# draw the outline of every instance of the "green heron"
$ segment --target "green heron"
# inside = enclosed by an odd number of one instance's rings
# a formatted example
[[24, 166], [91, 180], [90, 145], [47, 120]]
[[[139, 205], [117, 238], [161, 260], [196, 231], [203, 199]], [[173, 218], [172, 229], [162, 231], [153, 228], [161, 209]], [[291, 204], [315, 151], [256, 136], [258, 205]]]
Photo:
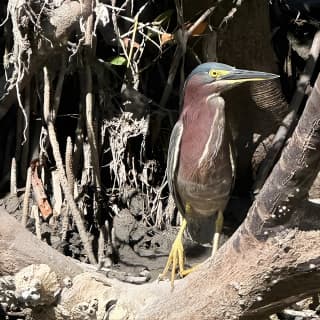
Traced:
[[184, 270], [183, 232], [187, 227], [192, 239], [200, 243], [207, 243], [213, 241], [212, 256], [218, 251], [219, 238], [223, 225], [223, 212], [229, 199], [233, 184], [235, 172], [233, 163], [232, 140], [225, 114], [225, 101], [219, 94], [242, 83], [277, 78], [275, 74], [237, 69], [228, 65], [219, 63], [204, 63], [195, 68], [186, 80], [184, 91], [183, 108], [179, 119], [173, 129], [170, 140], [168, 152], [167, 169], [168, 185], [177, 207], [183, 218], [182, 225], [174, 242], [166, 265], [163, 272], [158, 278], [163, 278], [172, 264], [171, 285], [173, 284], [177, 265], [181, 276], [188, 274], [192, 269]]

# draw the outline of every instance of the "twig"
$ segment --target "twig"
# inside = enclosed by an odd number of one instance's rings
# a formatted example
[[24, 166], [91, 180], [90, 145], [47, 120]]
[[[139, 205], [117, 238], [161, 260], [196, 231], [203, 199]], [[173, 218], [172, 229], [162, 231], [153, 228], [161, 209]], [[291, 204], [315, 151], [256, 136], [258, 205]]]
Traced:
[[242, 4], [242, 0], [237, 0], [234, 7], [231, 8], [226, 16], [223, 18], [218, 27], [218, 29], [222, 29], [222, 28], [224, 24], [227, 25], [228, 21], [232, 19], [236, 13], [238, 9], [241, 5]]
[[138, 30], [139, 34], [141, 35], [144, 40], [144, 38], [146, 39], [150, 42], [161, 52], [162, 50], [161, 46], [158, 44], [153, 40], [146, 34], [141, 31]]
[[138, 136], [146, 134], [145, 128], [145, 124], [146, 120], [143, 118], [139, 120], [133, 118], [132, 113], [124, 112], [120, 117], [116, 117], [108, 121], [104, 122], [105, 129], [107, 129], [109, 133], [109, 143], [113, 160], [111, 161], [110, 166], [110, 170], [114, 175], [114, 179], [113, 190], [117, 184], [120, 191], [122, 194], [124, 192], [127, 181], [128, 181], [129, 175], [126, 168], [124, 156], [128, 141], [129, 138]]
[[65, 241], [67, 238], [67, 233], [69, 229], [69, 217], [68, 210], [66, 210], [65, 214], [64, 214], [62, 219], [61, 236], [61, 241]]
[[[123, 52], [128, 62], [129, 59], [124, 43], [121, 37], [119, 27], [118, 28], [116, 13], [114, 9], [112, 9], [112, 16], [111, 14], [114, 29], [116, 36], [121, 46]], [[112, 0], [112, 6], [115, 6], [116, 0]]]
[[135, 275], [125, 272], [112, 269], [113, 270], [106, 268], [107, 269], [102, 268], [102, 271], [106, 270], [107, 271], [106, 276], [109, 278], [114, 278], [124, 282], [135, 284], [140, 284], [148, 282], [150, 279], [150, 273], [146, 270], [141, 271], [140, 273]]
[[138, 13], [135, 17], [134, 22], [132, 38], [131, 40], [129, 53], [127, 63], [127, 67], [128, 69], [131, 64], [131, 60], [133, 52], [133, 51], [135, 40], [137, 30], [138, 22]]
[[[85, 187], [86, 185], [90, 184], [92, 176], [92, 162], [91, 157], [90, 146], [86, 139], [83, 143], [82, 148], [82, 154], [83, 160], [82, 167], [82, 171], [80, 184], [81, 188]], [[86, 210], [86, 207], [84, 207], [84, 210]]]
[[106, 256], [105, 253], [105, 245], [107, 241], [106, 236], [106, 228], [104, 224], [100, 226], [99, 230], [98, 247], [98, 262], [99, 266], [102, 266]]
[[317, 316], [317, 315], [316, 311], [312, 310], [301, 310], [301, 311], [290, 309], [285, 309], [281, 312], [285, 315], [290, 317], [294, 317], [296, 319], [302, 319], [300, 320], [312, 318], [312, 319], [316, 319], [318, 318], [313, 318]]
[[37, 206], [35, 205], [33, 205], [31, 210], [31, 214], [33, 217], [35, 221], [35, 226], [36, 234], [37, 238], [41, 240], [42, 236], [41, 235], [41, 225], [39, 215], [39, 211]]
[[44, 188], [45, 188], [46, 182], [46, 178], [45, 169], [43, 164], [41, 164], [41, 160], [40, 158], [41, 172], [41, 180]]
[[86, 107], [86, 119], [87, 131], [88, 139], [91, 150], [92, 158], [92, 162], [95, 179], [95, 184], [98, 192], [102, 191], [101, 190], [101, 180], [100, 171], [98, 150], [96, 138], [93, 125], [93, 105], [92, 72], [90, 62], [90, 58], [92, 54], [92, 50], [91, 46], [93, 39], [92, 40], [93, 24], [93, 15], [88, 16], [85, 40], [85, 45], [87, 46], [86, 65], [85, 69], [86, 77], [85, 99]]
[[[60, 153], [59, 146], [56, 135], [54, 126], [51, 118], [50, 117], [46, 119], [48, 128], [49, 138], [52, 148], [54, 158], [56, 163], [57, 169], [59, 176], [61, 185], [66, 198], [71, 210], [71, 212], [78, 229], [80, 238], [81, 238], [84, 248], [88, 256], [90, 263], [95, 264], [97, 263], [93, 251], [90, 239], [86, 231], [84, 223], [82, 219], [80, 211], [79, 211], [71, 193], [64, 168], [62, 158]], [[47, 67], [44, 67], [44, 109], [49, 109], [50, 103], [50, 82]]]
[[[22, 142], [23, 128], [25, 120], [24, 119], [22, 113], [20, 109], [17, 109], [17, 113], [16, 114], [17, 118], [16, 123], [16, 131], [15, 154], [15, 158], [18, 164], [19, 164], [21, 160], [22, 146], [23, 145]], [[18, 166], [18, 172], [20, 168]]]
[[128, 57], [127, 65], [127, 69], [129, 67], [131, 63], [131, 59], [132, 57], [135, 40], [137, 30], [139, 21], [139, 17], [140, 13], [144, 10], [148, 3], [147, 1], [139, 10], [136, 14], [134, 18], [134, 23], [132, 37], [130, 45], [130, 49]]
[[28, 217], [29, 209], [29, 202], [31, 187], [31, 168], [29, 167], [27, 171], [27, 175], [26, 182], [25, 191], [23, 199], [23, 203], [22, 216], [21, 222], [23, 226], [26, 226]]
[[[157, 33], [155, 34], [162, 35], [166, 33], [166, 32], [158, 30], [158, 29], [151, 26], [148, 23], [138, 22], [137, 30], [139, 31], [144, 29], [145, 28], [152, 32]], [[129, 17], [119, 15], [117, 16], [127, 21], [134, 23], [135, 21], [135, 20]], [[130, 35], [135, 31], [133, 30], [131, 30], [121, 35], [121, 37], [122, 39], [129, 36]]]
[[16, 162], [15, 158], [12, 158], [11, 164], [10, 183], [10, 195], [17, 195], [17, 177]]
[[[68, 182], [71, 194], [72, 194], [74, 198], [74, 191], [75, 189], [74, 182], [73, 168], [72, 161], [72, 149], [73, 149], [71, 137], [68, 137], [67, 139], [65, 157], [65, 165], [66, 175]], [[61, 236], [62, 241], [66, 240], [68, 230], [69, 226], [69, 205], [63, 212]]]
[[72, 155], [72, 151], [73, 149], [71, 137], [69, 136], [67, 139], [65, 156], [65, 160], [66, 174], [70, 189], [70, 190], [73, 195], [74, 191], [74, 181], [75, 181], [73, 173]]
[[303, 73], [302, 73], [298, 82], [297, 88], [295, 93], [290, 104], [290, 111], [286, 117], [285, 117], [274, 138], [271, 146], [258, 172], [256, 181], [254, 185], [253, 190], [254, 195], [258, 194], [270, 172], [275, 163], [277, 157], [282, 149], [287, 138], [290, 132], [292, 132], [293, 128], [296, 118], [297, 113], [301, 106], [311, 79], [315, 69], [316, 63], [318, 59], [320, 51], [320, 30], [315, 35], [309, 54], [309, 58], [307, 62]]
[[[191, 36], [198, 26], [203, 22], [213, 13], [216, 8], [217, 5], [216, 5], [207, 9], [197, 20], [192, 26], [188, 29], [187, 34], [188, 37]], [[217, 4], [223, 1], [224, 0], [219, 0], [215, 3]]]
[[60, 181], [58, 173], [57, 174], [56, 170], [53, 170], [51, 176], [52, 174], [52, 188], [54, 203], [53, 210], [53, 214], [56, 218], [56, 216], [60, 216], [61, 212], [62, 202], [62, 194], [60, 185]]
[[154, 197], [152, 205], [150, 212], [150, 215], [155, 217], [155, 225], [160, 228], [162, 223], [163, 217], [162, 203], [161, 199], [161, 195], [163, 190], [167, 184], [167, 180], [165, 179], [164, 178], [159, 188], [154, 188], [155, 197]]
[[[29, 127], [30, 129], [30, 125], [25, 128], [25, 134], [26, 140], [22, 147], [22, 150], [20, 160], [20, 172], [23, 179], [26, 178], [25, 174], [28, 166], [27, 161], [28, 163], [28, 158], [30, 142], [29, 136], [30, 132]], [[30, 84], [31, 83], [27, 84], [24, 91], [25, 93], [24, 101], [26, 118], [28, 123], [30, 122], [30, 115], [31, 103], [30, 94]]]
[[92, 82], [92, 75], [91, 68], [87, 63], [86, 70], [86, 116], [87, 134], [92, 156], [92, 163], [96, 182], [96, 186], [97, 190], [101, 191], [101, 180], [99, 166], [99, 162], [98, 151], [95, 134], [93, 124], [93, 105]]

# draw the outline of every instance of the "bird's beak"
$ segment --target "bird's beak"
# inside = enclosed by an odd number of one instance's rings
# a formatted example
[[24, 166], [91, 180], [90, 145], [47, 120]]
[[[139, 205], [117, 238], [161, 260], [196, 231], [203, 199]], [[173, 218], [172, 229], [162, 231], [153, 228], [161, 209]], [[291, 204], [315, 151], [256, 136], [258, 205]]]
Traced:
[[270, 73], [255, 71], [247, 70], [235, 69], [230, 72], [221, 78], [221, 80], [226, 80], [230, 83], [234, 83], [234, 84], [252, 81], [260, 81], [274, 79], [279, 77], [278, 75]]

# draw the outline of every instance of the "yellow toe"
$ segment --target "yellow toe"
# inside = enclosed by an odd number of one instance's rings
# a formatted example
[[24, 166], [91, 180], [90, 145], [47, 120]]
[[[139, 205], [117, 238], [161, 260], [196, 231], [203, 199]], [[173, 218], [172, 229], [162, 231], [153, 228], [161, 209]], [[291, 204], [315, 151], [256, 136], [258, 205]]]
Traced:
[[166, 265], [162, 273], [159, 275], [158, 280], [161, 280], [165, 278], [171, 266], [171, 285], [172, 289], [174, 287], [174, 283], [176, 272], [177, 266], [179, 269], [179, 273], [182, 277], [190, 273], [192, 271], [185, 270], [184, 267], [184, 250], [182, 240], [183, 242], [183, 233], [186, 227], [187, 221], [184, 219], [178, 234], [172, 246]]

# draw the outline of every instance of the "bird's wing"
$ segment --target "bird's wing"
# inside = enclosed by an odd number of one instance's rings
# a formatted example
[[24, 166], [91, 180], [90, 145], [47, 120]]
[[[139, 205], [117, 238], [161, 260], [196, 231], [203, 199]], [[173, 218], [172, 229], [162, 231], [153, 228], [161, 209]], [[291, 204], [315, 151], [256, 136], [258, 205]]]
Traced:
[[236, 149], [234, 145], [234, 142], [230, 125], [228, 123], [227, 125], [227, 132], [229, 144], [230, 160], [231, 165], [232, 169], [232, 185], [230, 191], [230, 195], [234, 188], [236, 176], [236, 166], [237, 156]]
[[176, 206], [181, 214], [184, 214], [184, 206], [179, 195], [178, 191], [176, 187], [177, 174], [179, 159], [179, 153], [181, 140], [183, 129], [183, 124], [180, 119], [175, 125], [172, 131], [170, 139], [168, 151], [167, 166], [167, 173], [168, 183], [169, 189], [175, 201]]

